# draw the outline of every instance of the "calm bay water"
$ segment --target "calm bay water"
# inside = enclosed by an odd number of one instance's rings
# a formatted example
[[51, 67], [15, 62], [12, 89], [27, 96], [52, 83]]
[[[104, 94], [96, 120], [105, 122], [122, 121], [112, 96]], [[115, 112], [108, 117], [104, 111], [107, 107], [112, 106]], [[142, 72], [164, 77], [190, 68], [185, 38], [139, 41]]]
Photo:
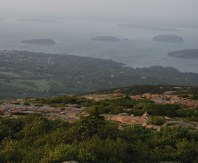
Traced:
[[[198, 29], [184, 28], [177, 27], [181, 31], [161, 31], [144, 29], [128, 28], [117, 25], [124, 22], [107, 21], [75, 20], [40, 21], [36, 20], [24, 20], [16, 18], [1, 20], [0, 23], [0, 50], [24, 50], [38, 52], [69, 54], [99, 58], [110, 59], [127, 64], [128, 66], [137, 67], [146, 67], [155, 65], [168, 66], [173, 66], [184, 72], [198, 72], [198, 60], [188, 59], [171, 58], [167, 56], [168, 52], [173, 50], [198, 48]], [[161, 34], [175, 34], [183, 37], [186, 43], [177, 43], [179, 44], [154, 42], [151, 37]], [[29, 39], [37, 39], [39, 38], [49, 38], [55, 40], [57, 44], [52, 46], [30, 45], [21, 43], [22, 40]], [[123, 40], [120, 42], [99, 42], [89, 40], [93, 37], [98, 36], [106, 36], [104, 35], [117, 37]], [[129, 40], [124, 40], [126, 37]]]

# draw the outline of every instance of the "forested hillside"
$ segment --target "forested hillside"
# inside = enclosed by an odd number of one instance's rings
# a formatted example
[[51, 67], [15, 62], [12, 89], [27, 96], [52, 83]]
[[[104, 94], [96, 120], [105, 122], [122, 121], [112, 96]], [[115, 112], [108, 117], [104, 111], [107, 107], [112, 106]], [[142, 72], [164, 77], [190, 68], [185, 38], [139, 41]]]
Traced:
[[162, 67], [156, 66], [148, 68], [136, 68], [126, 67], [125, 65], [109, 60], [96, 59], [87, 57], [82, 57], [69, 55], [65, 55], [37, 53], [22, 51], [0, 51], [0, 98], [14, 98], [32, 96], [42, 96], [59, 95], [67, 93], [78, 93], [94, 91], [135, 85], [155, 85], [160, 84], [185, 85], [189, 85], [193, 86], [198, 85], [198, 75], [193, 73], [182, 73], [171, 67]]

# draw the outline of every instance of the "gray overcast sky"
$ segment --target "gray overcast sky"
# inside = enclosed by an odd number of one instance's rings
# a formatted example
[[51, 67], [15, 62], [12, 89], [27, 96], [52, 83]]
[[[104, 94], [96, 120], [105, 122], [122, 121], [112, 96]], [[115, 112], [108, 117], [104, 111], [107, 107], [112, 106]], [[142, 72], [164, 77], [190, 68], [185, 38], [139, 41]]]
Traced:
[[75, 16], [90, 15], [102, 17], [106, 16], [109, 17], [113, 16], [118, 17], [147, 18], [156, 19], [161, 18], [165, 18], [173, 20], [175, 19], [182, 20], [196, 21], [198, 18], [198, 9], [197, 11], [198, 4], [198, 0], [0, 0], [0, 16], [40, 16], [44, 17], [45, 16]]

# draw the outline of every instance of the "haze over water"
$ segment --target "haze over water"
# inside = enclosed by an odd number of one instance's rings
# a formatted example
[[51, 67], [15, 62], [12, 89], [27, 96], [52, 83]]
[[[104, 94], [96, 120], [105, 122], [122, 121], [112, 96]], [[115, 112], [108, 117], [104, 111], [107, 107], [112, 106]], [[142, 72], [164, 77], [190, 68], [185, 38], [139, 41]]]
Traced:
[[[173, 66], [184, 72], [198, 72], [198, 67], [197, 60], [189, 59], [171, 58], [166, 55], [170, 51], [184, 49], [196, 49], [198, 41], [198, 26], [196, 23], [197, 12], [195, 8], [197, 1], [193, 0], [189, 2], [182, 0], [176, 0], [165, 2], [161, 0], [153, 0], [149, 1], [143, 0], [138, 1], [134, 0], [114, 1], [110, 0], [106, 1], [102, 0], [101, 2], [95, 1], [85, 0], [84, 3], [75, 0], [61, 1], [63, 0], [55, 1], [37, 0], [33, 2], [29, 0], [16, 0], [16, 3], [9, 0], [5, 2], [0, 2], [2, 19], [0, 19], [0, 50], [24, 50], [42, 52], [53, 53], [70, 54], [82, 56], [88, 56], [92, 57], [110, 59], [121, 62], [133, 67], [146, 67], [155, 65], [168, 66]], [[167, 43], [155, 42], [151, 39], [155, 36], [161, 34], [174, 34], [183, 37], [185, 43]], [[39, 38], [46, 38], [53, 39], [57, 45], [46, 46], [22, 44], [21, 41], [27, 39], [37, 39]], [[90, 39], [97, 36], [113, 36], [122, 40], [119, 42], [109, 42], [93, 41]], [[137, 24], [143, 28], [129, 28], [118, 25], [120, 24]], [[168, 26], [177, 30], [163, 30], [155, 29], [163, 26]], [[157, 27], [152, 29], [147, 26]], [[167, 9], [167, 14], [165, 9]]]

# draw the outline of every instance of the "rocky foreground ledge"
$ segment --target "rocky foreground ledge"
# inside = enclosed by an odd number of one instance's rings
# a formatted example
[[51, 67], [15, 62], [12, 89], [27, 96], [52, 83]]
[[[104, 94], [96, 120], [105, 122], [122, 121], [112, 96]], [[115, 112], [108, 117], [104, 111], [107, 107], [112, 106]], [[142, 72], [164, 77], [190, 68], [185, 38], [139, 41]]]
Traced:
[[[90, 108], [101, 107], [102, 111], [99, 111], [103, 117], [110, 121], [124, 125], [139, 125], [143, 127], [160, 131], [161, 128], [168, 125], [176, 125], [181, 127], [198, 129], [198, 121], [190, 121], [185, 118], [172, 116], [172, 117], [167, 116], [170, 114], [160, 114], [160, 105], [163, 113], [163, 109], [170, 109], [169, 105], [176, 109], [177, 109], [177, 105], [181, 107], [181, 111], [186, 112], [194, 112], [192, 116], [196, 116], [198, 109], [198, 100], [194, 99], [187, 98], [177, 95], [173, 94], [173, 91], [167, 91], [161, 94], [144, 93], [139, 95], [126, 96], [126, 94], [120, 92], [110, 93], [105, 93], [91, 94], [79, 96], [72, 96], [56, 97], [36, 99], [20, 99], [8, 101], [3, 102], [0, 106], [0, 113], [4, 117], [8, 117], [15, 118], [26, 115], [33, 114], [41, 114], [50, 119], [60, 119], [71, 123], [76, 121], [80, 119], [80, 117], [89, 115]], [[152, 107], [157, 107], [159, 110], [159, 119], [163, 121], [159, 124], [155, 123], [151, 123], [153, 117], [157, 114], [151, 111]], [[117, 108], [117, 110], [107, 111], [113, 107]], [[148, 110], [138, 110], [143, 107], [148, 108]], [[123, 106], [118, 103], [123, 103]], [[105, 106], [107, 109], [105, 112]], [[136, 111], [134, 113], [134, 107]]]

